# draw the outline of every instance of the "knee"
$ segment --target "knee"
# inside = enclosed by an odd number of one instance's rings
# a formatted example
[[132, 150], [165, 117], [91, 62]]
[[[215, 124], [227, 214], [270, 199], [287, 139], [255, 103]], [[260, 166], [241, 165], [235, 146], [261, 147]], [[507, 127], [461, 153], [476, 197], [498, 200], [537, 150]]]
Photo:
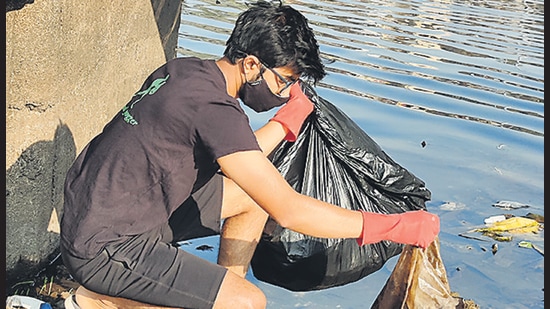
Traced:
[[249, 295], [242, 295], [241, 304], [242, 305], [237, 308], [256, 309], [265, 309], [267, 305], [267, 300], [265, 294], [258, 288], [254, 289], [256, 290], [250, 290], [247, 294]]
[[258, 291], [257, 295], [255, 295], [254, 303], [253, 304], [253, 308], [266, 308], [267, 304], [267, 300], [265, 295], [259, 288]]
[[267, 299], [263, 292], [255, 285], [245, 279], [238, 276], [228, 271], [223, 283], [218, 293], [214, 306], [215, 309], [222, 308], [256, 309], [265, 309], [267, 305]]

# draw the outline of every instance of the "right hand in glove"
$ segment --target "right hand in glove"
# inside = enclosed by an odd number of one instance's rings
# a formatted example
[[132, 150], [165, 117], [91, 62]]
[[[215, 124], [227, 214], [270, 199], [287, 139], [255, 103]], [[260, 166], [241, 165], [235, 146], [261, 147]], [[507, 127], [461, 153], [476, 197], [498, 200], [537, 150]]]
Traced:
[[424, 210], [412, 211], [396, 214], [383, 214], [361, 211], [363, 216], [363, 228], [361, 236], [357, 240], [359, 245], [374, 243], [385, 240], [393, 241], [397, 243], [414, 245], [424, 248], [428, 247], [436, 237], [440, 230], [440, 224], [439, 217]]
[[313, 104], [305, 94], [301, 90], [300, 82], [295, 82], [290, 89], [290, 99], [284, 106], [280, 108], [271, 120], [281, 123], [287, 129], [287, 134], [284, 139], [291, 142], [295, 141], [298, 135], [302, 125], [305, 120], [312, 111], [314, 107]]

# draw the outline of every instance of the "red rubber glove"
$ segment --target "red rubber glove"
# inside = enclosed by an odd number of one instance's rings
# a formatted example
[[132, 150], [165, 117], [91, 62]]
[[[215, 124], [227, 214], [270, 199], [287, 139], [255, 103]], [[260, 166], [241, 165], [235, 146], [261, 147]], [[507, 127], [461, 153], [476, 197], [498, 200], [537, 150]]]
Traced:
[[290, 87], [290, 100], [282, 107], [281, 107], [270, 121], [275, 121], [281, 123], [288, 131], [288, 132], [284, 139], [291, 142], [295, 141], [298, 135], [302, 125], [305, 120], [312, 111], [314, 107], [313, 104], [309, 99], [302, 91], [298, 81]]
[[428, 247], [436, 237], [440, 230], [440, 224], [439, 217], [424, 210], [410, 211], [398, 214], [383, 214], [361, 211], [363, 216], [363, 229], [361, 237], [357, 239], [359, 245], [374, 243], [384, 240], [392, 241], [397, 243], [414, 245], [424, 248]]

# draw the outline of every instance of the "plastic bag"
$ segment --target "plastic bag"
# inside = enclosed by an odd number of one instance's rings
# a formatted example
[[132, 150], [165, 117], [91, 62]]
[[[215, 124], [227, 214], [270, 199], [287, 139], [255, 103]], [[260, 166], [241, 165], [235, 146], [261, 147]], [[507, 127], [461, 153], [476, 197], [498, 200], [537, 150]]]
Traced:
[[[302, 89], [315, 105], [314, 111], [306, 120], [296, 141], [292, 143], [284, 142], [270, 155], [270, 159], [293, 188], [299, 192], [347, 209], [360, 209], [381, 213], [400, 213], [412, 210], [425, 209], [425, 203], [432, 195], [423, 182], [393, 160], [367, 134], [344, 113], [334, 105], [317, 95], [311, 86], [302, 82]], [[283, 228], [270, 218], [267, 223], [251, 262], [253, 273], [257, 279], [294, 291], [318, 290], [341, 285], [356, 281], [380, 269], [388, 259], [400, 253], [404, 245], [386, 241], [359, 247], [355, 239], [327, 239], [311, 237]]]
[[484, 233], [485, 232], [494, 232], [525, 233], [538, 233], [540, 224], [535, 220], [527, 218], [521, 217], [512, 217], [502, 221], [496, 222], [489, 227], [476, 229], [476, 231]]
[[423, 249], [409, 245], [405, 246], [393, 271], [370, 309], [388, 308], [403, 309], [412, 309], [416, 308], [429, 309], [454, 308], [479, 308], [475, 303], [461, 298], [455, 295], [451, 292], [445, 268], [441, 259], [439, 250], [440, 246], [438, 237], [428, 248]]

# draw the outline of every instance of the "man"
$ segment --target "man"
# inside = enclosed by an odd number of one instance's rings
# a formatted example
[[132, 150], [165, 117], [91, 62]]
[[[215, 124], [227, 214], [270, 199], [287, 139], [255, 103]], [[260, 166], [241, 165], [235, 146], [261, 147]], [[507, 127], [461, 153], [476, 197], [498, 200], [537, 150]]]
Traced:
[[[348, 210], [296, 193], [266, 157], [283, 139], [294, 141], [303, 122], [313, 109], [313, 105], [300, 89], [300, 79], [318, 82], [326, 74], [320, 58], [318, 44], [304, 16], [289, 6], [258, 2], [240, 15], [229, 39], [223, 57], [215, 61], [195, 58], [180, 58], [169, 61], [151, 74], [137, 93], [83, 150], [67, 174], [61, 234], [62, 257], [71, 274], [83, 286], [76, 294], [76, 303], [83, 308], [106, 305], [190, 308], [265, 308], [266, 300], [262, 291], [244, 278], [268, 215], [282, 226], [315, 237], [340, 238], [356, 238], [359, 245], [387, 240], [427, 247], [439, 232], [439, 219], [425, 210], [396, 215], [377, 214]], [[182, 240], [221, 233], [218, 264], [208, 262], [178, 248], [173, 244]], [[254, 132], [237, 98], [258, 113], [283, 105], [266, 125]], [[77, 306], [71, 298], [67, 306]]]

